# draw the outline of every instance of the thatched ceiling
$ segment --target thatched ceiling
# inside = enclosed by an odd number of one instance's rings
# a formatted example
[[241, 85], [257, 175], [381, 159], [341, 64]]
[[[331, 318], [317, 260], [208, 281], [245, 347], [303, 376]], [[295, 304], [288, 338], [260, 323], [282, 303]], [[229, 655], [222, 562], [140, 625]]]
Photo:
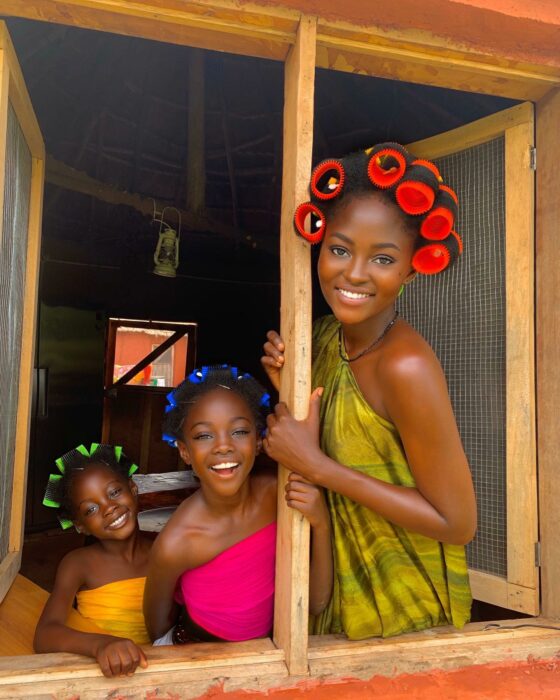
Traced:
[[[50, 156], [54, 160], [45, 194], [44, 255], [85, 262], [125, 265], [129, 261], [149, 266], [158, 228], [149, 220], [149, 198], [156, 198], [159, 208], [169, 204], [184, 210], [183, 247], [188, 254], [190, 270], [202, 276], [261, 279], [276, 278], [282, 155], [283, 68], [282, 63], [203, 51], [204, 96], [198, 109], [203, 110], [205, 179], [203, 210], [188, 212], [188, 68], [194, 54], [192, 49], [120, 36], [20, 20], [7, 21]], [[449, 129], [508, 106], [511, 101], [329, 71], [318, 71], [316, 89], [315, 159], [338, 154], [386, 139], [408, 142]], [[111, 204], [121, 191], [139, 195], [137, 207]], [[66, 187], [56, 185], [55, 169], [62, 168]]]

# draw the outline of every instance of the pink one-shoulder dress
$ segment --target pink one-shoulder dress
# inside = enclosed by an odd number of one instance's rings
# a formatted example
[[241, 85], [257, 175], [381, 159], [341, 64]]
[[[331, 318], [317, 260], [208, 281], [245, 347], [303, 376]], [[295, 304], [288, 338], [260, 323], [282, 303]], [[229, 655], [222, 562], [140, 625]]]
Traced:
[[218, 638], [230, 641], [241, 641], [263, 637], [270, 633], [273, 623], [276, 540], [276, 522], [273, 522], [222, 552], [210, 561], [198, 567], [184, 572], [178, 579], [176, 601], [185, 606], [188, 614], [194, 623]]

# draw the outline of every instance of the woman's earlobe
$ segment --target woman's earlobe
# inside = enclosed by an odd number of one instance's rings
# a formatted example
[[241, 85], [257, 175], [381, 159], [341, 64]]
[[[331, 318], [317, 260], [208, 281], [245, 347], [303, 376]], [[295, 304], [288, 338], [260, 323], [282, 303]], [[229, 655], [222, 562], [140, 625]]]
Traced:
[[414, 280], [414, 279], [417, 275], [418, 274], [416, 270], [412, 269], [407, 276], [404, 281], [404, 285], [408, 284]]

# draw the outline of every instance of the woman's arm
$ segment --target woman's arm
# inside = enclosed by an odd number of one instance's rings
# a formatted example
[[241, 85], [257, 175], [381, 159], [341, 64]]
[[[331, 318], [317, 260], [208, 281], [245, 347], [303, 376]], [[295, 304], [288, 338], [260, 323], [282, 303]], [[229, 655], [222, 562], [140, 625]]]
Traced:
[[309, 610], [312, 615], [318, 615], [325, 609], [332, 595], [333, 577], [333, 566], [330, 517], [322, 490], [311, 484], [300, 475], [292, 472], [289, 476], [286, 486], [286, 500], [289, 506], [302, 513], [310, 521], [311, 531], [311, 550], [309, 584]]
[[47, 602], [37, 625], [34, 640], [34, 648], [37, 653], [58, 652], [67, 652], [79, 654], [96, 659], [105, 677], [123, 675], [131, 675], [139, 665], [145, 669], [148, 664], [143, 652], [133, 641], [110, 635], [80, 632], [67, 627], [65, 623], [70, 613], [75, 596], [83, 581], [81, 573], [81, 558], [73, 552], [64, 558], [58, 568], [53, 590]]
[[155, 640], [163, 635], [176, 623], [179, 610], [179, 605], [175, 602], [174, 597], [177, 581], [180, 576], [188, 567], [188, 561], [185, 551], [185, 538], [182, 529], [172, 526], [171, 521], [155, 541], [150, 552], [143, 607], [146, 626], [151, 639]]
[[401, 437], [408, 461], [416, 484], [416, 488], [394, 485], [363, 474], [338, 463], [321, 453], [318, 437], [320, 397], [316, 391], [311, 397], [309, 417], [303, 421], [295, 421], [284, 404], [279, 404], [273, 416], [269, 418], [269, 430], [264, 445], [268, 454], [288, 468], [301, 474], [312, 482], [339, 493], [369, 508], [395, 524], [443, 542], [463, 544], [472, 539], [476, 526], [476, 506], [471, 476], [458, 433], [441, 367], [435, 358], [431, 361], [424, 356], [395, 358], [380, 372], [385, 406]]

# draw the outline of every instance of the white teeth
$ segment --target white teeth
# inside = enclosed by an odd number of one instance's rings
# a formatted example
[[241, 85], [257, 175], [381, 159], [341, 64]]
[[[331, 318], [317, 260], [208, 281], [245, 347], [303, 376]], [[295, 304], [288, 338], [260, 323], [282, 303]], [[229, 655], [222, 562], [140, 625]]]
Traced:
[[221, 470], [230, 469], [238, 466], [238, 463], [235, 463], [229, 462], [227, 463], [223, 463], [215, 465], [212, 465], [211, 469], [216, 470]]
[[113, 528], [117, 528], [124, 523], [127, 514], [125, 513], [110, 524], [108, 527]]
[[339, 288], [339, 292], [344, 296], [351, 299], [364, 299], [369, 297], [370, 295], [369, 294], [361, 293], [357, 293], [342, 289]]

